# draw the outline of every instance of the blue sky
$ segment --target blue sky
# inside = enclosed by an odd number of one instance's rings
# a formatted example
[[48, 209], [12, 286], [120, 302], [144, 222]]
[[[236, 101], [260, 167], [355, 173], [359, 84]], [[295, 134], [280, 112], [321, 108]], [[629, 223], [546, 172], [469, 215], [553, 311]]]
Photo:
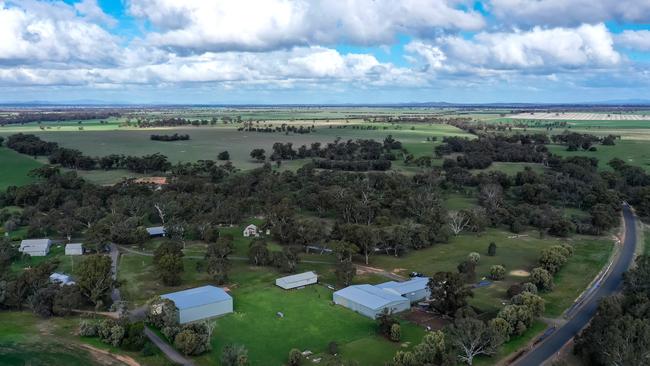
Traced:
[[511, 102], [579, 102], [650, 98], [650, 0], [352, 0], [344, 2], [321, 0], [182, 0], [105, 0], [0, 1], [0, 102], [40, 101], [63, 102], [90, 100], [111, 103], [207, 103], [228, 104], [247, 103], [394, 103], [440, 101], [463, 103]]

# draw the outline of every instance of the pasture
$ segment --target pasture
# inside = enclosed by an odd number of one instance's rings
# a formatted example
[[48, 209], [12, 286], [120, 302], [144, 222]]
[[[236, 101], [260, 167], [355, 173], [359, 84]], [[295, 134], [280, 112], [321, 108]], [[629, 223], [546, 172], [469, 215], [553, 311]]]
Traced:
[[8, 186], [19, 186], [27, 184], [35, 180], [28, 175], [29, 171], [38, 168], [42, 164], [31, 157], [20, 154], [10, 149], [6, 148], [0, 146], [0, 191], [4, 191]]
[[[521, 270], [527, 272], [536, 267], [540, 251], [546, 247], [567, 242], [571, 243], [575, 249], [575, 253], [555, 277], [556, 289], [552, 292], [542, 295], [547, 301], [547, 316], [558, 316], [573, 302], [606, 263], [614, 245], [610, 240], [579, 236], [566, 240], [549, 237], [541, 240], [537, 232], [530, 232], [516, 238], [514, 234], [495, 229], [490, 229], [479, 236], [472, 234], [462, 234], [451, 239], [448, 244], [439, 244], [427, 249], [411, 252], [400, 258], [385, 255], [371, 257], [371, 265], [404, 275], [413, 271], [430, 274], [441, 271], [456, 271], [459, 263], [465, 260], [469, 252], [478, 252], [482, 257], [476, 268], [477, 280], [488, 277], [490, 265], [500, 264], [506, 267], [507, 274], [504, 280], [494, 282], [489, 286], [475, 289], [471, 304], [484, 312], [494, 313], [502, 307], [507, 298], [506, 292], [509, 286], [518, 282], [525, 282], [526, 278], [513, 271]], [[497, 244], [497, 255], [492, 257], [487, 256], [487, 248], [492, 241]]]

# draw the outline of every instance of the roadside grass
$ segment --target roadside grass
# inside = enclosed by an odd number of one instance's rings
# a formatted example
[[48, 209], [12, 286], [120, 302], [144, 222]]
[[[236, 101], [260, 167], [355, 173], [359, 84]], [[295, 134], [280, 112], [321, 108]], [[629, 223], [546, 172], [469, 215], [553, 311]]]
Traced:
[[560, 316], [567, 308], [571, 306], [578, 296], [585, 290], [588, 285], [605, 266], [611, 254], [613, 247], [613, 243], [611, 240], [601, 239], [603, 240], [575, 241], [573, 245], [575, 251], [574, 254], [555, 276], [554, 280], [555, 284], [555, 289], [550, 292], [541, 294], [546, 302], [546, 316], [553, 317]]
[[41, 164], [33, 158], [26, 155], [20, 154], [10, 149], [0, 146], [0, 191], [4, 191], [8, 186], [21, 186], [33, 182], [35, 178], [28, 176], [28, 172], [41, 166]]

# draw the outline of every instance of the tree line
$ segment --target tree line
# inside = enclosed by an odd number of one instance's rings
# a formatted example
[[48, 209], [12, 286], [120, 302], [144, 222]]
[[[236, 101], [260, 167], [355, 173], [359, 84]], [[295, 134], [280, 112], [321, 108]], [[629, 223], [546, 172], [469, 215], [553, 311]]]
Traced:
[[175, 133], [172, 135], [162, 135], [152, 134], [150, 137], [151, 140], [156, 141], [183, 141], [190, 140], [190, 138], [189, 134], [181, 134]]

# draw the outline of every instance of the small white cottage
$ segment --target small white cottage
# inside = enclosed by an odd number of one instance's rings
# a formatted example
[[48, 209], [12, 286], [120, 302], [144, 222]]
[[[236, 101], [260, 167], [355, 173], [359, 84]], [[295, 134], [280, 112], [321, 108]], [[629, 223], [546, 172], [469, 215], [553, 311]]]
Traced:
[[259, 237], [260, 235], [257, 226], [253, 224], [252, 224], [250, 225], [249, 225], [244, 229], [243, 234], [244, 237]]

